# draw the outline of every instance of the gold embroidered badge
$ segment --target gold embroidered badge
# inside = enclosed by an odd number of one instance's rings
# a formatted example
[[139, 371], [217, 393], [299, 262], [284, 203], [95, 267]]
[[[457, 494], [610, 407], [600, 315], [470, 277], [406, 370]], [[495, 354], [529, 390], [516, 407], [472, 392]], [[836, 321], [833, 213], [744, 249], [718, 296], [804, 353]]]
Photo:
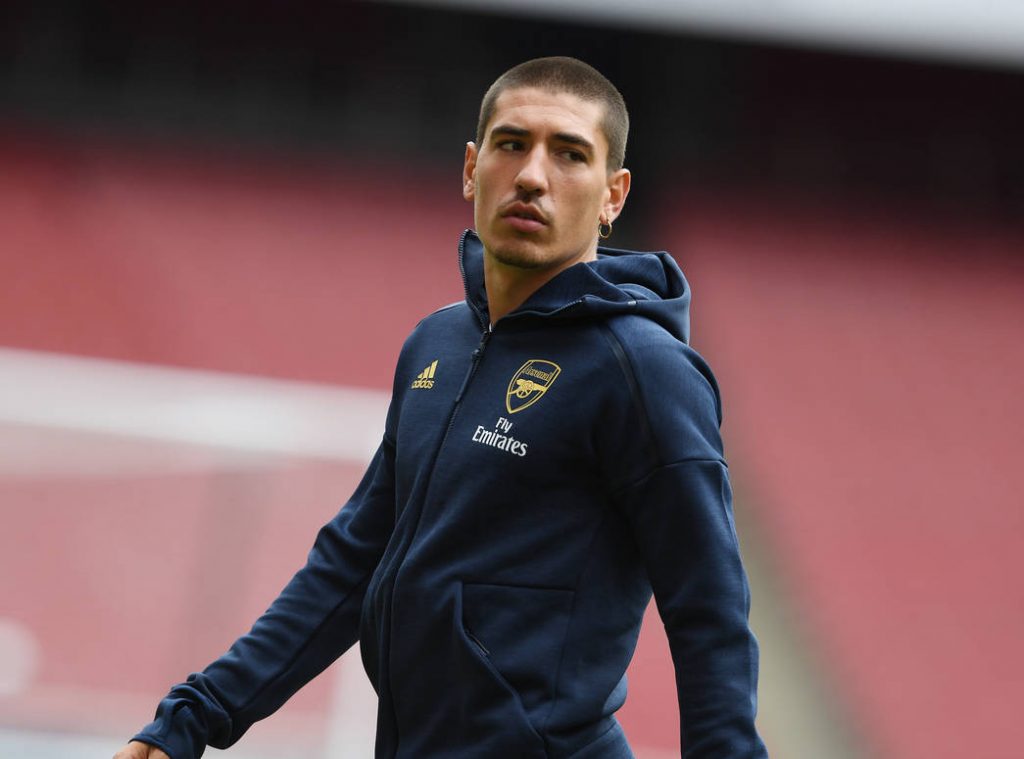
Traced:
[[506, 395], [506, 407], [509, 413], [516, 413], [536, 403], [550, 388], [561, 371], [560, 367], [551, 361], [539, 359], [530, 359], [515, 374], [510, 381]]

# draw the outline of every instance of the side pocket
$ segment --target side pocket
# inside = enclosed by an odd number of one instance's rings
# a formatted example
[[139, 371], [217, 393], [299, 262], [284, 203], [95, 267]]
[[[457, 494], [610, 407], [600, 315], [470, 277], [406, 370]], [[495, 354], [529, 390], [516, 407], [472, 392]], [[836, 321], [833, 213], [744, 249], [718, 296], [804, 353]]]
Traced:
[[510, 685], [519, 696], [528, 718], [536, 730], [542, 730], [545, 718], [557, 695], [558, 671], [573, 604], [574, 592], [570, 590], [476, 583], [465, 583], [463, 587], [463, 625], [466, 635], [485, 657], [496, 673]]

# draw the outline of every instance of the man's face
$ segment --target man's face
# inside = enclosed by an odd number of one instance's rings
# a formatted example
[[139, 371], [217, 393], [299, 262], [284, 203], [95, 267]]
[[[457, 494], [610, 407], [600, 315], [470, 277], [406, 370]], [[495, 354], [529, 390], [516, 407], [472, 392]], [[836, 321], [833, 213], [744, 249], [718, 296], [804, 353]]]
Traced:
[[520, 268], [559, 270], [596, 255], [598, 222], [612, 222], [619, 214], [629, 188], [629, 171], [607, 172], [608, 144], [601, 128], [604, 105], [566, 93], [554, 93], [534, 88], [515, 88], [500, 93], [481, 145], [467, 144], [464, 171], [464, 197], [474, 202], [475, 226], [488, 254], [503, 265]]

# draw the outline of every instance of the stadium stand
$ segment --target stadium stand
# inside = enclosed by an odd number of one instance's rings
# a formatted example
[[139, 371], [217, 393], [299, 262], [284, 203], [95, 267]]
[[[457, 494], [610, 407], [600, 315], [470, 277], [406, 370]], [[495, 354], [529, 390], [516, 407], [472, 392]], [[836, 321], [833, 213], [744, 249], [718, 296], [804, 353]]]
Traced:
[[1021, 450], [1024, 406], [1020, 391], [1024, 370], [1024, 234], [1018, 226], [999, 226], [966, 217], [941, 218], [898, 207], [847, 207], [753, 192], [722, 197], [696, 191], [673, 198], [663, 210], [661, 234], [695, 284], [695, 343], [704, 348], [722, 381], [726, 412], [725, 434], [741, 481], [756, 493], [757, 518], [800, 613], [812, 631], [818, 659], [879, 757], [1014, 757], [1024, 732], [1014, 713], [1024, 662], [1016, 650], [1024, 632], [1019, 578], [1024, 574]]

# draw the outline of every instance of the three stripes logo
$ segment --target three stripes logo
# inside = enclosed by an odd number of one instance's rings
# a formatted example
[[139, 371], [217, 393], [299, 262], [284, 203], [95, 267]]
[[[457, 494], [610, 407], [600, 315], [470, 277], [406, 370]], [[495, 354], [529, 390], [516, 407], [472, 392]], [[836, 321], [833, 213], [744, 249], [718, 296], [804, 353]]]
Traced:
[[439, 360], [435, 360], [420, 373], [412, 383], [411, 389], [432, 389], [434, 385], [434, 378], [438, 361]]

